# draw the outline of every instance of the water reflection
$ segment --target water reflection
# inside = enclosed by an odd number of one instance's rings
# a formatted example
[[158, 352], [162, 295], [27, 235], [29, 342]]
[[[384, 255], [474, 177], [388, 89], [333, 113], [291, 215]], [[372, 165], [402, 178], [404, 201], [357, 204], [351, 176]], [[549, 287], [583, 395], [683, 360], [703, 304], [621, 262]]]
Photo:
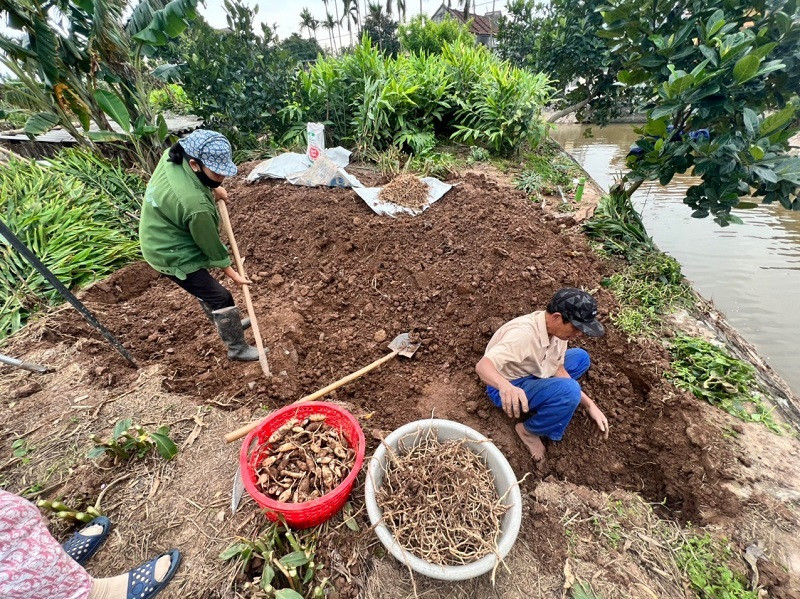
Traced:
[[[675, 257], [682, 265], [683, 271], [700, 293], [713, 301], [729, 320], [781, 374], [796, 393], [800, 393], [800, 370], [793, 365], [797, 351], [797, 336], [800, 331], [800, 312], [793, 303], [800, 295], [800, 220], [800, 213], [788, 211], [777, 205], [770, 206], [758, 205], [733, 211], [745, 224], [721, 228], [711, 219], [692, 219], [690, 208], [682, 203], [685, 191], [692, 183], [692, 176], [676, 175], [669, 187], [661, 187], [657, 182], [642, 185], [634, 196], [634, 205], [641, 211], [645, 225], [660, 248]], [[637, 136], [630, 125], [613, 125], [603, 128], [592, 127], [593, 138], [583, 137], [585, 127], [578, 125], [559, 125], [552, 135], [589, 173], [605, 190], [623, 173], [625, 156]]]

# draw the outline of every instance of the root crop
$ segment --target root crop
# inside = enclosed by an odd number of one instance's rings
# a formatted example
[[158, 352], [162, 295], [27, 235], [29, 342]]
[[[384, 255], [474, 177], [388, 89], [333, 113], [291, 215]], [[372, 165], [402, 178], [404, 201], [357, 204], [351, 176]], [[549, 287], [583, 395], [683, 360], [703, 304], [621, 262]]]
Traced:
[[279, 502], [299, 503], [316, 499], [335, 489], [347, 476], [354, 466], [355, 452], [342, 437], [339, 432], [325, 423], [325, 415], [314, 414], [302, 420], [292, 418], [271, 435], [260, 458], [260, 466], [257, 470], [258, 479], [256, 484], [264, 495]]
[[391, 451], [383, 482], [377, 493], [377, 501], [383, 512], [383, 520], [401, 546], [419, 558], [438, 565], [462, 565], [474, 562], [487, 554], [496, 553], [501, 530], [501, 520], [508, 507], [502, 503], [495, 486], [493, 474], [479, 456], [469, 448], [464, 440], [441, 442], [430, 434], [414, 447], [406, 451], [401, 448], [397, 453]]

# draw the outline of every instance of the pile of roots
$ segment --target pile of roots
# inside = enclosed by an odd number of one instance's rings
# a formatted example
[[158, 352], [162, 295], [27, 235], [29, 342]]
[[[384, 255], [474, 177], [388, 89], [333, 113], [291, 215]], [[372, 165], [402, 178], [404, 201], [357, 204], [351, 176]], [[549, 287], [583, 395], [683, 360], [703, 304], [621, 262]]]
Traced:
[[393, 536], [404, 549], [427, 562], [439, 565], [466, 565], [497, 551], [502, 518], [508, 506], [504, 505], [496, 490], [493, 474], [479, 456], [469, 448], [464, 440], [441, 442], [432, 435], [428, 435], [407, 451], [390, 452], [383, 483], [377, 493], [377, 501], [383, 512], [383, 519]]
[[352, 469], [355, 461], [355, 452], [342, 437], [339, 432], [325, 423], [325, 415], [314, 414], [302, 420], [291, 419], [272, 434], [261, 450], [263, 458], [257, 471], [258, 478], [257, 485], [264, 495], [279, 502], [299, 503], [316, 499], [332, 491], [345, 479]]
[[404, 174], [397, 177], [382, 188], [379, 195], [379, 199], [384, 202], [390, 203], [414, 209], [418, 209], [422, 208], [428, 204], [428, 195], [429, 189], [427, 184], [414, 175], [410, 174]]

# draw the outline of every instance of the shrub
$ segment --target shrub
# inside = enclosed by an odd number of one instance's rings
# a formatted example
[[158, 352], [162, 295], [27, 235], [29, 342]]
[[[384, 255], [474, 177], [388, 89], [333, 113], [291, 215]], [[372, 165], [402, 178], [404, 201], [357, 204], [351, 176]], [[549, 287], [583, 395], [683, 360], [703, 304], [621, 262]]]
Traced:
[[458, 21], [448, 16], [440, 22], [435, 22], [423, 15], [418, 15], [410, 20], [407, 24], [400, 25], [398, 32], [398, 37], [403, 50], [414, 53], [440, 54], [447, 44], [458, 41], [468, 44], [476, 45], [475, 37], [469, 32], [469, 26]]
[[162, 88], [154, 90], [150, 93], [149, 100], [150, 105], [153, 110], [159, 112], [164, 112], [168, 111], [177, 114], [183, 115], [192, 113], [193, 108], [192, 104], [184, 89], [179, 84], [169, 84]]
[[545, 130], [538, 114], [550, 91], [546, 78], [519, 70], [500, 60], [487, 49], [458, 41], [447, 45], [441, 54], [403, 54], [395, 58], [385, 56], [365, 37], [353, 52], [337, 58], [330, 57], [319, 60], [306, 71], [299, 73], [293, 100], [282, 112], [288, 128], [284, 143], [302, 139], [307, 121], [325, 122], [332, 142], [354, 145], [363, 153], [380, 152], [392, 145], [422, 155], [433, 146], [437, 138], [451, 138], [484, 146], [496, 153], [506, 153], [526, 142], [533, 143], [539, 141]]

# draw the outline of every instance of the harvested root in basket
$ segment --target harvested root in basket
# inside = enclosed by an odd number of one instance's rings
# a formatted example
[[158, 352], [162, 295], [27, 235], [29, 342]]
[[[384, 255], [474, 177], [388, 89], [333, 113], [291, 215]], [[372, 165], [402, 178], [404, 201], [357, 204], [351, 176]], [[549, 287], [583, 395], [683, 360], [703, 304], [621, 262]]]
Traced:
[[404, 451], [401, 442], [398, 452], [388, 451], [388, 462], [383, 482], [376, 495], [377, 503], [383, 511], [383, 520], [398, 543], [412, 554], [430, 563], [446, 566], [469, 564], [489, 554], [496, 553], [501, 531], [501, 520], [508, 507], [502, 503], [496, 489], [493, 475], [480, 456], [473, 452], [463, 440], [441, 442], [431, 434], [414, 447]]
[[347, 477], [355, 464], [355, 452], [339, 432], [325, 423], [325, 415], [313, 414], [303, 420], [291, 419], [274, 432], [260, 451], [256, 485], [264, 495], [279, 502], [298, 503], [314, 500], [332, 491]]
[[404, 174], [397, 177], [382, 188], [378, 198], [382, 201], [414, 209], [422, 208], [428, 204], [428, 195], [429, 189], [428, 185], [417, 177], [411, 174]]

